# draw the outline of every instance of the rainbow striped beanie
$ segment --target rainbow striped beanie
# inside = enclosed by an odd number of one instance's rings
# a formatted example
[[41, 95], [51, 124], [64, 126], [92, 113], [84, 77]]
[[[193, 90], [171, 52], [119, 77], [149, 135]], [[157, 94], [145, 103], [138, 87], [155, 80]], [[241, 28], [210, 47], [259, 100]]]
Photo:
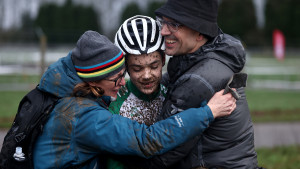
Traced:
[[121, 71], [125, 66], [125, 59], [121, 50], [116, 46], [106, 37], [94, 31], [86, 31], [80, 38], [77, 43], [76, 47], [72, 51], [72, 55], [71, 55], [74, 66], [78, 76], [85, 82], [101, 80], [105, 78], [113, 75]]

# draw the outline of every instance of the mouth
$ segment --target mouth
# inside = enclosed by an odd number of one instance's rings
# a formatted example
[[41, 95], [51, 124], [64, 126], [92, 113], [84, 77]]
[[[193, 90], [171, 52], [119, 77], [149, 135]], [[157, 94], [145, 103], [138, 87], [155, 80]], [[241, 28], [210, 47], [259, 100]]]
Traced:
[[167, 39], [166, 38], [165, 43], [166, 48], [170, 48], [175, 46], [173, 45], [175, 45], [177, 41], [172, 39]]
[[165, 40], [166, 44], [172, 44], [176, 43], [176, 40]]
[[148, 89], [152, 88], [154, 85], [154, 83], [153, 82], [149, 82], [147, 83], [141, 83], [143, 87], [143, 88]]

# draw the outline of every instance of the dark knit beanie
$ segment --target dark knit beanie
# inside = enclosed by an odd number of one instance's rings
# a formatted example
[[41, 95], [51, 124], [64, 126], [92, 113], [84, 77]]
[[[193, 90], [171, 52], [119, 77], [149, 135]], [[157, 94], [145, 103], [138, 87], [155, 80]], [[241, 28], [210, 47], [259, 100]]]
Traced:
[[164, 16], [168, 18], [172, 19], [198, 32], [205, 35], [210, 37], [214, 37], [218, 35], [218, 26], [217, 22], [218, 6], [218, 0], [168, 0], [166, 4], [156, 10], [155, 13], [158, 16]]
[[125, 59], [124, 59], [122, 51], [116, 46], [106, 37], [94, 31], [86, 31], [80, 38], [77, 43], [76, 47], [72, 51], [72, 60], [78, 75], [82, 80], [87, 82], [90, 81], [94, 81], [101, 80], [105, 78], [113, 75], [121, 71], [125, 67], [124, 63]]

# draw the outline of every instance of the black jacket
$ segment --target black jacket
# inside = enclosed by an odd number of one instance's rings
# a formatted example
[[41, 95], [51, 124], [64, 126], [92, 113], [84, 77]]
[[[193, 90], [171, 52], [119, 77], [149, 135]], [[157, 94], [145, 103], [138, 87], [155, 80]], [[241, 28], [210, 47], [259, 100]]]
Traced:
[[[173, 56], [168, 63], [168, 75], [164, 75], [168, 88], [168, 92], [164, 104], [162, 118], [166, 118], [183, 110], [193, 107], [199, 107], [202, 101], [207, 101], [218, 91], [225, 88], [228, 81], [233, 74], [242, 71], [245, 63], [245, 54], [244, 49], [240, 41], [227, 34], [220, 33], [220, 35], [198, 49], [195, 53], [178, 56]], [[240, 88], [236, 91], [242, 96], [237, 102], [236, 110], [229, 116], [216, 119], [202, 135], [174, 150], [163, 155], [156, 157], [153, 161], [158, 164], [161, 168], [167, 167], [172, 168], [190, 168], [198, 166], [228, 168], [246, 168], [252, 169], [257, 167], [257, 156], [254, 147], [254, 132], [244, 88]], [[180, 161], [170, 167], [168, 167], [177, 161]]]

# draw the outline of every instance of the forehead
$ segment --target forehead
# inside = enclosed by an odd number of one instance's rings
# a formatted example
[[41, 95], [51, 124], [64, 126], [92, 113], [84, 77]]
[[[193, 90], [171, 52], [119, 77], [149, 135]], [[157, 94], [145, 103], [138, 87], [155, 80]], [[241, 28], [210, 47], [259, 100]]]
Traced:
[[147, 65], [153, 63], [153, 62], [162, 61], [162, 57], [160, 53], [161, 52], [156, 51], [149, 54], [135, 55], [129, 55], [127, 59], [128, 59], [127, 61], [130, 66], [130, 64], [143, 65]]

